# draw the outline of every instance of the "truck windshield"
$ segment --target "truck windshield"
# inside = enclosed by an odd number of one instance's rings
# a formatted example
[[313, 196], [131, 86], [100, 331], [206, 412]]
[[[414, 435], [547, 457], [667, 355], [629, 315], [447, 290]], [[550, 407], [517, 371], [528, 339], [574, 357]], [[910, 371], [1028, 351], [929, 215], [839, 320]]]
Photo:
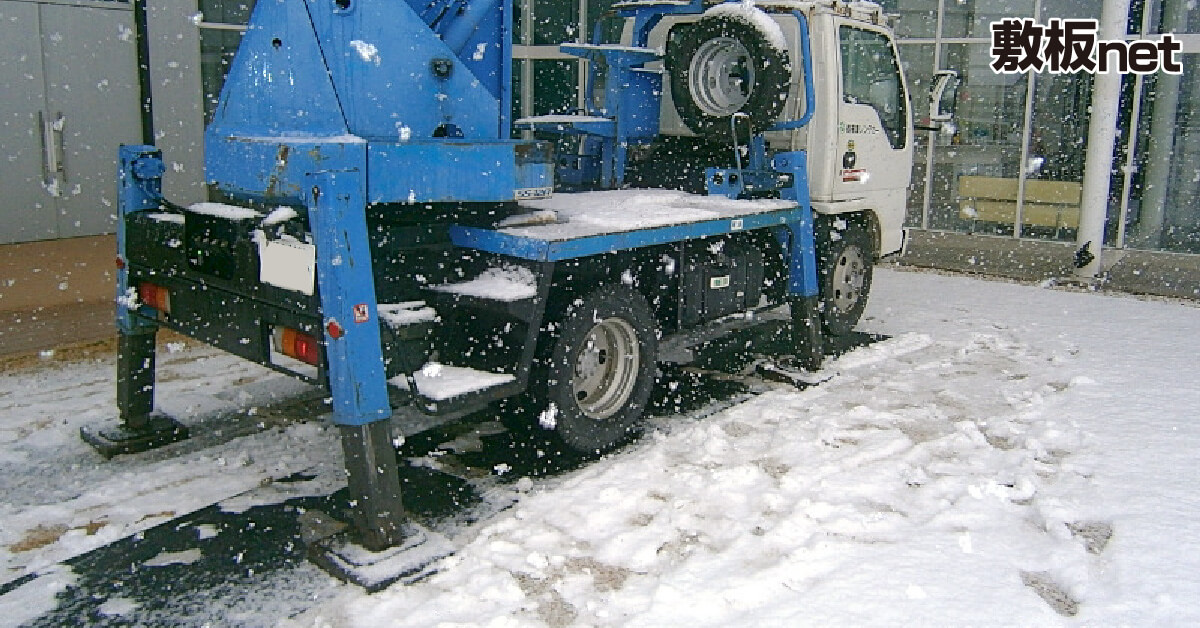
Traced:
[[899, 68], [890, 39], [881, 33], [842, 25], [840, 29], [840, 41], [844, 97], [847, 103], [869, 105], [877, 111], [889, 141], [893, 148], [902, 148], [907, 142], [906, 132], [907, 106], [903, 91]]

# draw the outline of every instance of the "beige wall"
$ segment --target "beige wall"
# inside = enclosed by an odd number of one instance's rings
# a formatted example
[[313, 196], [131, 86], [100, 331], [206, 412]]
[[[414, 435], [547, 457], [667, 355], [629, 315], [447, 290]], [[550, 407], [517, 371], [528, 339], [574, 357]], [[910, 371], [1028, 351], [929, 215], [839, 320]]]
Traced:
[[115, 235], [96, 236], [14, 244], [0, 246], [0, 312], [53, 307], [78, 303], [112, 300], [114, 296], [116, 272], [115, 264], [116, 252]]

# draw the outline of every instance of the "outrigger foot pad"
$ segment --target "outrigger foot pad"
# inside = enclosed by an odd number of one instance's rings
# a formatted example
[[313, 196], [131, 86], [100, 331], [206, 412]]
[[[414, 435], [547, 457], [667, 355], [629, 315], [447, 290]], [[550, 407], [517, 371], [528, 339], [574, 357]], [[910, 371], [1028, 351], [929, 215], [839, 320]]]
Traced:
[[409, 584], [423, 579], [435, 573], [431, 566], [437, 560], [453, 553], [454, 547], [450, 540], [417, 524], [409, 522], [403, 526], [404, 540], [400, 545], [377, 552], [372, 552], [355, 543], [351, 533], [344, 532], [310, 542], [307, 551], [309, 560], [340, 580], [362, 587], [369, 593], [380, 591], [398, 582]]
[[118, 455], [144, 452], [189, 438], [188, 429], [174, 419], [164, 414], [154, 413], [149, 416], [142, 427], [131, 427], [125, 423], [97, 426], [85, 426], [80, 428], [81, 438], [107, 459]]

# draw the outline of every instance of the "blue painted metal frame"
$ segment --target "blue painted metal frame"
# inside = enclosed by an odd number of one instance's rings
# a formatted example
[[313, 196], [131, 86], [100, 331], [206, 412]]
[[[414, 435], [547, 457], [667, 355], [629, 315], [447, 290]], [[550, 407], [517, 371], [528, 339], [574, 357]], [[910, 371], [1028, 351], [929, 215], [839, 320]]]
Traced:
[[[749, 168], [743, 168], [741, 155], [736, 145], [737, 129], [737, 116], [731, 119], [731, 128], [735, 143], [736, 168], [706, 168], [706, 188], [709, 194], [725, 196], [729, 198], [745, 198], [747, 194], [779, 190], [778, 176], [767, 165], [767, 149], [765, 136], [761, 134], [753, 135], [749, 142]], [[802, 11], [792, 11], [799, 24], [800, 39], [805, 95], [805, 111], [800, 119], [776, 123], [768, 131], [796, 130], [804, 127], [812, 120], [816, 106], [811, 51], [811, 46], [808, 20]]]
[[783, 230], [776, 231], [787, 252], [789, 266], [788, 295], [795, 297], [816, 297], [819, 291], [814, 230], [814, 220], [809, 192], [807, 158], [806, 151], [797, 151], [776, 154], [772, 165], [777, 172], [791, 174], [793, 186], [780, 191], [782, 197], [796, 202], [799, 206], [794, 213], [795, 219], [790, 221]]
[[[703, 0], [691, 0], [685, 4], [656, 4], [620, 6], [618, 2], [616, 7], [622, 17], [634, 17], [633, 38], [632, 42], [634, 46], [642, 47], [647, 45], [651, 30], [667, 15], [682, 15], [703, 13], [705, 9]], [[595, 32], [601, 32], [600, 28]]]
[[365, 144], [347, 146], [324, 159], [315, 158], [328, 164], [327, 168], [308, 175], [309, 188], [305, 198], [316, 251], [318, 289], [324, 321], [328, 377], [333, 399], [333, 421], [340, 425], [357, 426], [388, 419], [391, 415], [381, 344], [369, 240], [365, 215], [367, 158]]
[[332, 0], [258, 2], [227, 78], [213, 121], [206, 131], [206, 180], [233, 197], [271, 202], [302, 202], [308, 173], [323, 169], [329, 145], [369, 144], [371, 177], [364, 172], [369, 202], [507, 202], [516, 200], [519, 190], [551, 187], [553, 163], [524, 162], [518, 156], [520, 141], [510, 139], [512, 0], [354, 0], [344, 9]]
[[792, 130], [802, 128], [810, 122], [815, 112], [816, 105], [812, 63], [811, 47], [808, 20], [802, 12], [797, 10], [792, 12], [799, 23], [801, 52], [803, 60], [803, 68], [805, 92], [805, 111], [801, 118], [797, 120], [777, 123], [770, 130]]
[[[160, 150], [151, 145], [123, 145], [119, 148], [117, 244], [119, 260], [128, 260], [126, 219], [128, 215], [138, 212], [153, 211], [159, 209], [162, 196], [162, 177], [165, 167]], [[158, 326], [149, 321], [155, 316], [154, 310], [144, 305], [139, 310], [143, 316], [134, 316], [124, 305], [117, 303], [115, 311], [115, 321], [119, 332], [123, 334], [147, 333], [156, 330]], [[118, 265], [116, 283], [116, 295], [118, 299], [126, 296], [130, 288], [128, 267], [122, 263]]]
[[804, 219], [803, 208], [795, 208], [738, 217], [659, 227], [620, 233], [590, 236], [563, 240], [540, 239], [514, 235], [494, 230], [453, 225], [450, 230], [451, 240], [455, 245], [532, 261], [561, 261], [669, 243], [771, 227], [782, 227]]
[[[401, 127], [409, 127], [414, 139], [429, 138], [441, 124], [454, 124], [470, 139], [509, 138], [509, 128], [501, 125], [506, 107], [501, 82], [505, 68], [511, 64], [511, 48], [500, 45], [511, 10], [486, 12], [482, 10], [489, 0], [459, 3], [464, 12], [450, 11], [436, 24], [443, 32], [434, 31], [407, 3], [393, 0], [353, 0], [348, 11], [335, 10], [333, 1], [307, 3], [316, 35], [351, 133], [372, 140], [398, 140]], [[491, 38], [481, 50], [456, 48], [443, 36], [453, 39], [454, 46], [467, 46], [482, 36]], [[436, 61], [443, 64], [444, 74], [432, 70]], [[477, 34], [469, 25], [479, 19]], [[311, 71], [324, 71], [318, 66]]]
[[515, 190], [544, 190], [548, 194], [553, 185], [553, 165], [550, 161], [525, 163], [516, 157], [516, 150], [522, 141], [496, 140], [492, 141], [450, 142], [428, 141], [414, 142], [370, 142], [368, 146], [368, 197], [370, 203], [407, 202], [503, 202], [515, 200]]

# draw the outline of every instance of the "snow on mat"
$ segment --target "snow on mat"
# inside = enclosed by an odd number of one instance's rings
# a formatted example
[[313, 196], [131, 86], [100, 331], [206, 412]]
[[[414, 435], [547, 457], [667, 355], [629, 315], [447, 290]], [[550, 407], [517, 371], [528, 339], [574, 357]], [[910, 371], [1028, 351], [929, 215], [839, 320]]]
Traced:
[[[515, 375], [484, 372], [464, 367], [459, 367], [433, 363], [429, 363], [414, 375], [418, 391], [427, 398], [439, 401], [508, 383], [515, 380]], [[408, 390], [408, 383], [403, 375], [388, 380], [392, 384], [404, 390]]]

